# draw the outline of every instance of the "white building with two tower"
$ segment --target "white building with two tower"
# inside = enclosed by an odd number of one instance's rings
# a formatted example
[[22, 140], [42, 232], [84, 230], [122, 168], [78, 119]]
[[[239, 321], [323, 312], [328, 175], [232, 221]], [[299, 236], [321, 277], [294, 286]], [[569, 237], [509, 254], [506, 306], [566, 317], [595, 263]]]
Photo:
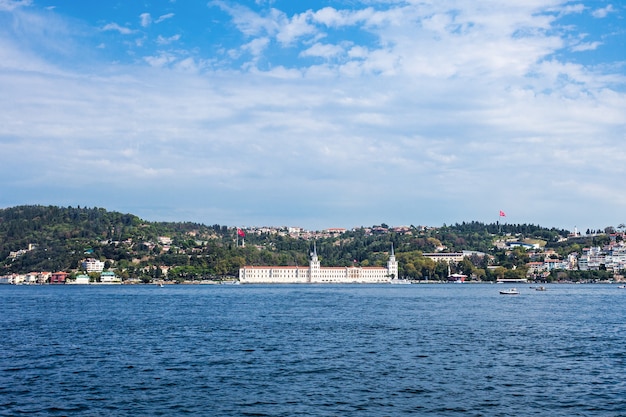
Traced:
[[319, 259], [315, 248], [311, 255], [311, 259], [308, 267], [302, 266], [245, 266], [239, 269], [239, 279], [241, 283], [357, 283], [389, 283], [398, 278], [398, 264], [392, 247], [388, 262], [386, 267], [362, 267], [358, 266], [340, 267], [321, 267]]

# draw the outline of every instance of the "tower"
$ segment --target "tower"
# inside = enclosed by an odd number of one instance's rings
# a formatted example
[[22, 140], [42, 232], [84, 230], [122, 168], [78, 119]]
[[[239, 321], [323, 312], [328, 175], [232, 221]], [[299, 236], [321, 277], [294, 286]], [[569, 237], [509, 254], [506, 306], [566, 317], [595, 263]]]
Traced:
[[389, 259], [387, 265], [388, 274], [391, 279], [397, 279], [399, 278], [398, 273], [398, 263], [396, 260], [393, 245], [392, 243], [391, 247], [391, 251]]
[[314, 250], [311, 254], [310, 266], [309, 271], [309, 282], [315, 282], [317, 281], [320, 274], [320, 263], [316, 250], [316, 246], [314, 243]]

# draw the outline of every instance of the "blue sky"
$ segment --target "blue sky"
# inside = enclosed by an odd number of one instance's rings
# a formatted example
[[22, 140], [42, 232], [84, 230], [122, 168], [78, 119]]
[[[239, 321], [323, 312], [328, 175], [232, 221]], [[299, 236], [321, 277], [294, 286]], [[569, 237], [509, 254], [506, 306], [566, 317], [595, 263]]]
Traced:
[[497, 221], [499, 210], [507, 212], [506, 221], [570, 229], [601, 228], [626, 222], [626, 7], [622, 2], [531, 0], [512, 5], [492, 0], [461, 1], [369, 0], [307, 1], [303, 0], [78, 2], [73, 0], [0, 0], [0, 207], [28, 204], [99, 207], [136, 214], [148, 220], [198, 221], [206, 224], [296, 226], [314, 229], [381, 224], [438, 226], [463, 221]]

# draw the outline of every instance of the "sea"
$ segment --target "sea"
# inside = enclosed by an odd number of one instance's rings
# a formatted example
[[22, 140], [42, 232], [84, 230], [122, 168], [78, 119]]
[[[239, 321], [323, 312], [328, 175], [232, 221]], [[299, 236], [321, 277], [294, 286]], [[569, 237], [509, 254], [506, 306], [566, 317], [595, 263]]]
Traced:
[[516, 284], [520, 295], [499, 295], [508, 284], [458, 284], [370, 285], [185, 285], [0, 286], [0, 415], [8, 416], [428, 416], [626, 416], [626, 290], [610, 284], [546, 285], [546, 291], [536, 291], [527, 284]]

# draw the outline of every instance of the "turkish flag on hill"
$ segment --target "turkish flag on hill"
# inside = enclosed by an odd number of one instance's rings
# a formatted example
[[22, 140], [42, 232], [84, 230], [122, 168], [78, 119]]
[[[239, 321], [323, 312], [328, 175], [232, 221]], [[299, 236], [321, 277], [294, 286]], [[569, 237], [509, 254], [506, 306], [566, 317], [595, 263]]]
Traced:
[[241, 229], [237, 229], [237, 232], [238, 236], [243, 237], [245, 236], [245, 232]]
[[506, 215], [501, 209], [499, 212], [499, 216], [501, 217], [505, 217]]

